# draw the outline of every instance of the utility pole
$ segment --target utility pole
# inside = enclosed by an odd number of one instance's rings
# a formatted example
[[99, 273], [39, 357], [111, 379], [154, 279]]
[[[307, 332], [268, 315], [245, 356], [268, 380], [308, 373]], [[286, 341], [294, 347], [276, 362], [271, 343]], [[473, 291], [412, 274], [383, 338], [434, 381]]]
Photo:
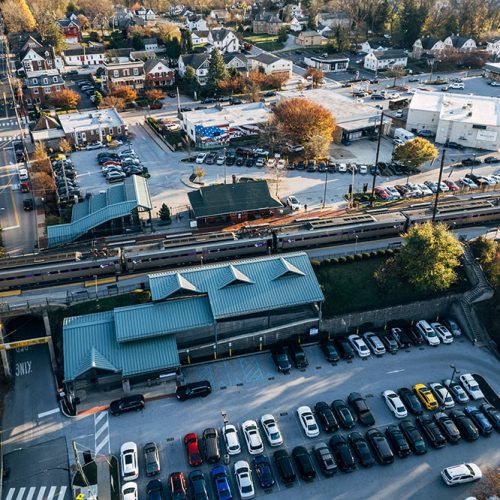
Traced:
[[432, 222], [433, 226], [435, 223], [435, 219], [437, 211], [438, 201], [440, 190], [441, 192], [440, 185], [442, 180], [442, 176], [445, 158], [446, 149], [443, 149], [439, 173], [437, 190], [436, 191], [435, 200], [433, 210], [432, 218]]
[[327, 185], [328, 177], [328, 169], [325, 173], [324, 193], [323, 200], [322, 208], [324, 209], [326, 204]]
[[372, 188], [370, 198], [370, 206], [373, 206], [374, 196], [374, 192], [377, 174], [378, 172], [378, 164], [380, 149], [381, 140], [383, 125], [384, 111], [381, 112], [380, 122], [378, 132], [378, 137], [376, 153], [375, 162], [375, 168], [373, 176]]

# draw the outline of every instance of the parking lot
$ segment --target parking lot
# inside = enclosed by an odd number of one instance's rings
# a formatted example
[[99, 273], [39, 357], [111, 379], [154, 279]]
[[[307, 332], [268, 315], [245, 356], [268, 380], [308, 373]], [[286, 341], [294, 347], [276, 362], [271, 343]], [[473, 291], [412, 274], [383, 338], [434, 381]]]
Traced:
[[[143, 412], [106, 418], [107, 425], [104, 432], [100, 426], [105, 419], [98, 414], [79, 419], [67, 427], [68, 443], [75, 437], [81, 447], [107, 449], [118, 456], [121, 443], [135, 441], [141, 450], [145, 442], [154, 441], [159, 445], [162, 469], [160, 478], [165, 485], [171, 472], [181, 471], [188, 475], [190, 471], [182, 439], [186, 433], [195, 432], [200, 436], [205, 428], [214, 426], [221, 432], [223, 424], [221, 412], [226, 412], [230, 423], [239, 427], [247, 419], [259, 420], [264, 413], [275, 415], [284, 438], [284, 446], [290, 453], [295, 446], [304, 445], [309, 450], [319, 441], [328, 441], [331, 435], [322, 431], [319, 437], [312, 439], [306, 438], [296, 416], [296, 409], [303, 404], [312, 407], [319, 401], [331, 402], [339, 398], [346, 399], [350, 392], [357, 391], [366, 397], [375, 418], [375, 427], [383, 429], [396, 421], [382, 400], [381, 394], [383, 390], [442, 380], [451, 376], [449, 364], [454, 363], [462, 373], [470, 372], [480, 374], [498, 391], [500, 387], [500, 375], [497, 361], [486, 351], [474, 347], [462, 336], [450, 345], [416, 347], [364, 361], [359, 358], [334, 365], [327, 363], [317, 344], [305, 348], [310, 365], [303, 372], [293, 368], [289, 376], [277, 373], [269, 353], [189, 367], [183, 370], [187, 381], [210, 380], [214, 391], [208, 398], [180, 402], [174, 399], [165, 399], [149, 402]], [[265, 442], [265, 454], [271, 458], [276, 483], [272, 490], [272, 498], [304, 499], [347, 498], [358, 498], [417, 498], [464, 499], [471, 487], [446, 488], [439, 475], [441, 468], [466, 461], [476, 462], [480, 467], [500, 465], [499, 435], [495, 433], [492, 437], [446, 446], [438, 451], [430, 448], [425, 455], [398, 459], [390, 466], [376, 465], [369, 469], [359, 468], [351, 474], [339, 472], [329, 479], [322, 475], [315, 460], [316, 478], [307, 485], [300, 479], [287, 488], [278, 477], [272, 458], [273, 449]], [[236, 460], [246, 460], [253, 465], [240, 431], [241, 454], [230, 458], [230, 482], [234, 497], [239, 499], [232, 470]], [[143, 456], [139, 452], [140, 473], [139, 484], [140, 499], [144, 497], [147, 480], [144, 473]], [[257, 497], [270, 496], [258, 486], [255, 474], [253, 476]], [[211, 466], [204, 464], [200, 468], [208, 476]], [[364, 434], [366, 428], [357, 424], [354, 429]], [[344, 436], [348, 431], [339, 430]]]

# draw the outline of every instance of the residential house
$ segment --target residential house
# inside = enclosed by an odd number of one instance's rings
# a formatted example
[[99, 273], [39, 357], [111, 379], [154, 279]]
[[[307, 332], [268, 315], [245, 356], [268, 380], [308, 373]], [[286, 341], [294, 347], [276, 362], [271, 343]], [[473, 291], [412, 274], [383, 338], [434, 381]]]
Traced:
[[231, 13], [226, 10], [211, 10], [209, 16], [210, 20], [214, 23], [225, 23], [230, 21], [231, 19]]
[[53, 47], [47, 46], [43, 46], [39, 43], [37, 47], [31, 44], [27, 46], [27, 48], [22, 50], [19, 55], [19, 59], [25, 72], [52, 69], [56, 69], [56, 55]]
[[144, 49], [146, 51], [154, 51], [158, 50], [159, 47], [157, 38], [153, 37], [154, 38], [144, 38], [143, 41], [145, 46]]
[[248, 65], [248, 60], [246, 56], [240, 53], [226, 53], [223, 57], [225, 66], [228, 70], [234, 68], [242, 72], [246, 72]]
[[193, 68], [198, 79], [201, 85], [206, 84], [210, 59], [210, 54], [189, 54], [185, 55], [181, 55], [178, 60], [178, 73], [183, 78], [187, 67], [189, 66]]
[[176, 16], [180, 16], [183, 12], [185, 7], [181, 4], [171, 4], [170, 7], [170, 15], [175, 17]]
[[136, 90], [140, 90], [144, 88], [146, 78], [144, 68], [144, 61], [131, 61], [126, 63], [104, 63], [104, 73], [102, 79], [102, 84], [105, 90], [108, 91], [113, 87], [125, 85], [125, 86], [129, 86]]
[[416, 59], [420, 58], [424, 55], [431, 55], [437, 58], [445, 47], [444, 43], [439, 38], [427, 36], [427, 37], [417, 39], [414, 43], [412, 49], [412, 57]]
[[186, 27], [191, 31], [208, 31], [208, 28], [206, 20], [200, 15], [192, 15], [187, 18], [186, 19]]
[[200, 45], [204, 45], [209, 43], [209, 31], [194, 31], [191, 33], [191, 37], [193, 46]]
[[57, 21], [57, 25], [61, 28], [64, 34], [66, 42], [69, 44], [75, 43], [79, 43], [81, 36], [81, 26], [76, 15], [72, 14], [69, 18], [61, 19]]
[[455, 49], [461, 51], [469, 51], [477, 49], [476, 42], [472, 39], [468, 37], [464, 37], [456, 35], [456, 36], [452, 35], [448, 37], [443, 41], [444, 48], [451, 49]]
[[83, 65], [95, 66], [104, 64], [105, 58], [105, 51], [104, 47], [98, 46], [93, 47], [82, 47], [66, 49], [61, 52], [65, 65], [70, 66], [85, 66]]
[[34, 105], [46, 106], [48, 103], [49, 98], [65, 89], [64, 81], [58, 69], [44, 69], [36, 71], [27, 71], [23, 89], [25, 103], [30, 107]]
[[208, 37], [208, 41], [213, 47], [218, 48], [221, 53], [225, 53], [238, 52], [240, 48], [240, 44], [238, 39], [233, 31], [223, 28], [219, 29], [213, 29], [209, 31]]
[[134, 14], [130, 10], [125, 7], [117, 4], [114, 8], [116, 13], [111, 17], [110, 22], [111, 26], [118, 29], [126, 29], [134, 25], [135, 25]]
[[294, 18], [299, 18], [303, 16], [303, 13], [302, 8], [300, 2], [297, 4], [293, 4], [295, 3], [288, 4], [283, 8], [283, 12], [282, 16], [283, 20], [290, 20]]
[[272, 54], [263, 51], [262, 53], [249, 59], [251, 70], [261, 70], [268, 75], [283, 76], [288, 79], [292, 77], [292, 61], [280, 58]]
[[500, 37], [497, 37], [487, 42], [486, 51], [491, 55], [494, 57], [499, 57], [500, 55]]
[[255, 34], [278, 34], [283, 26], [282, 22], [277, 14], [263, 12], [256, 15], [252, 23], [252, 29]]
[[155, 23], [156, 19], [156, 15], [152, 9], [141, 6], [140, 8], [135, 10], [134, 12], [135, 16], [136, 16], [142, 19], [145, 23], [146, 24], [150, 24]]
[[295, 41], [298, 45], [305, 46], [318, 46], [323, 45], [327, 43], [327, 39], [320, 34], [316, 31], [304, 31], [300, 32], [298, 36], [296, 37]]
[[398, 49], [393, 50], [379, 51], [374, 51], [366, 55], [364, 59], [364, 68], [375, 71], [396, 68], [404, 68], [407, 66], [408, 56], [406, 52]]
[[290, 22], [289, 27], [292, 32], [300, 32], [303, 28], [302, 24], [298, 19], [297, 17], [293, 17]]
[[149, 60], [144, 63], [144, 69], [146, 77], [145, 84], [146, 87], [163, 87], [172, 85], [175, 77], [174, 71], [170, 68], [165, 60], [157, 59], [155, 60]]
[[351, 20], [348, 14], [343, 12], [321, 12], [316, 15], [316, 22], [319, 26], [320, 24], [326, 26], [330, 28], [339, 27], [349, 29], [351, 25]]
[[62, 127], [55, 112], [53, 116], [48, 114], [41, 114], [38, 120], [29, 130], [31, 137], [33, 143], [42, 142], [46, 144], [47, 146], [52, 145], [55, 147], [61, 138], [65, 137]]

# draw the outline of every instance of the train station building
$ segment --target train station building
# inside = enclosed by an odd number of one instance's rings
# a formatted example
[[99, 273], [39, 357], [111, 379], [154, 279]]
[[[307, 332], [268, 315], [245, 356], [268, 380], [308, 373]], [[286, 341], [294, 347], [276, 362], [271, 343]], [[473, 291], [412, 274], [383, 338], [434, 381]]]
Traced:
[[254, 350], [297, 336], [304, 340], [318, 333], [321, 320], [321, 308], [324, 297], [308, 257], [304, 252], [282, 256], [273, 256], [187, 268], [149, 275], [150, 303], [116, 308], [111, 311], [65, 318], [63, 328], [64, 366], [65, 383], [69, 391], [81, 398], [80, 394], [92, 389], [112, 390], [121, 387], [127, 392], [133, 388], [179, 372], [181, 364], [193, 359], [215, 359], [250, 350]]

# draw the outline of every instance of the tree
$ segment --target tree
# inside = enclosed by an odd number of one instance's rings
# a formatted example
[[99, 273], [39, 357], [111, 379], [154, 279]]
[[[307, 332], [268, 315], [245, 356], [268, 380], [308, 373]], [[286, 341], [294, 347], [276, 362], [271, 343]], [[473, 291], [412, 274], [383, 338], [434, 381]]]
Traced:
[[49, 101], [52, 106], [66, 110], [73, 109], [77, 107], [79, 103], [81, 98], [78, 92], [68, 89], [64, 89], [59, 92], [51, 94]]
[[65, 138], [61, 138], [58, 144], [59, 151], [62, 153], [66, 154], [71, 153], [72, 149], [72, 147], [68, 140]]
[[218, 90], [219, 82], [223, 81], [228, 78], [229, 74], [225, 66], [223, 58], [220, 52], [217, 48], [214, 48], [210, 61], [208, 70], [207, 81], [206, 87], [208, 91], [214, 93]]
[[[456, 270], [460, 264], [460, 257], [463, 252], [462, 247], [451, 231], [442, 223], [433, 224], [427, 221], [426, 223], [412, 227], [402, 236], [405, 242], [400, 251], [385, 270], [385, 282], [389, 276], [394, 282], [398, 282], [406, 286], [410, 286], [422, 292], [438, 292], [446, 290], [457, 281], [458, 277]], [[379, 282], [384, 281], [383, 273], [374, 275]]]
[[181, 54], [181, 45], [179, 39], [175, 37], [169, 40], [165, 43], [165, 50], [168, 57], [172, 59], [178, 59]]
[[111, 95], [108, 95], [102, 99], [101, 106], [101, 108], [114, 108], [119, 111], [125, 109], [126, 104], [124, 99], [123, 98]]
[[165, 96], [164, 92], [162, 90], [158, 89], [150, 89], [145, 92], [145, 96], [149, 101], [154, 102], [158, 101], [164, 98]]
[[36, 21], [25, 0], [4, 0], [2, 4], [2, 13], [4, 21], [9, 32], [18, 32], [25, 31], [30, 32], [35, 30], [36, 26]]
[[288, 29], [285, 27], [284, 27], [280, 29], [278, 36], [278, 42], [285, 43], [288, 39]]
[[323, 81], [324, 75], [323, 71], [317, 68], [309, 67], [306, 71], [306, 77], [311, 77], [313, 88], [315, 88]]
[[134, 33], [132, 39], [132, 45], [134, 49], [139, 51], [144, 50], [145, 47], [144, 40], [141, 34], [137, 33]]
[[103, 97], [101, 92], [97, 91], [95, 93], [95, 103], [98, 108], [102, 103]]
[[53, 46], [57, 53], [63, 50], [67, 47], [66, 39], [62, 30], [55, 21], [51, 20], [45, 28], [45, 34], [43, 38], [44, 45], [48, 45]]
[[129, 103], [135, 101], [137, 98], [137, 93], [132, 87], [124, 85], [120, 85], [122, 86], [117, 86], [113, 88], [111, 92], [111, 96], [116, 97], [123, 99], [125, 103]]
[[48, 159], [48, 156], [47, 151], [45, 145], [40, 141], [36, 141], [33, 156], [33, 160], [37, 161], [38, 160], [43, 160]]
[[201, 89], [201, 85], [196, 75], [195, 70], [191, 66], [187, 66], [185, 72], [183, 79], [183, 85], [184, 91], [188, 94], [192, 96], [199, 93], [200, 89]]
[[197, 166], [195, 169], [194, 173], [195, 173], [197, 179], [201, 179], [207, 174], [202, 166]]
[[35, 172], [32, 177], [33, 192], [35, 196], [40, 197], [46, 197], [55, 195], [56, 186], [55, 181], [51, 175], [44, 172]]
[[404, 165], [414, 171], [423, 164], [434, 159], [438, 156], [438, 150], [431, 142], [421, 137], [416, 137], [416, 138], [408, 141], [403, 144], [396, 146], [393, 156], [394, 160], [401, 162]]
[[178, 26], [177, 26], [172, 23], [163, 23], [157, 26], [157, 37], [160, 43], [164, 44], [168, 41], [174, 38], [181, 39], [181, 35], [182, 35], [181, 31]]
[[396, 85], [397, 79], [405, 75], [406, 71], [402, 68], [398, 67], [395, 67], [390, 70], [386, 72], [386, 76], [394, 79], [393, 82], [393, 87], [397, 86]]
[[113, 0], [79, 0], [78, 5], [83, 13], [89, 20], [92, 27], [96, 28], [100, 28], [103, 32], [105, 28], [109, 26], [109, 20], [114, 13]]
[[276, 126], [279, 136], [284, 140], [294, 145], [303, 145], [307, 154], [314, 157], [326, 154], [332, 141], [332, 136], [336, 126], [335, 121], [331, 113], [325, 108], [319, 104], [303, 98], [292, 98], [280, 102], [274, 107], [271, 119], [271, 123]]
[[500, 490], [500, 470], [497, 468], [493, 468], [489, 467], [483, 473], [481, 481], [477, 483], [471, 494], [478, 500], [493, 500], [498, 497], [498, 494]]
[[183, 30], [182, 32], [181, 45], [182, 54], [189, 54], [193, 52], [192, 34], [190, 30]]
[[163, 203], [159, 211], [159, 216], [161, 220], [165, 223], [170, 224], [171, 222], [171, 216], [169, 207], [164, 203]]

